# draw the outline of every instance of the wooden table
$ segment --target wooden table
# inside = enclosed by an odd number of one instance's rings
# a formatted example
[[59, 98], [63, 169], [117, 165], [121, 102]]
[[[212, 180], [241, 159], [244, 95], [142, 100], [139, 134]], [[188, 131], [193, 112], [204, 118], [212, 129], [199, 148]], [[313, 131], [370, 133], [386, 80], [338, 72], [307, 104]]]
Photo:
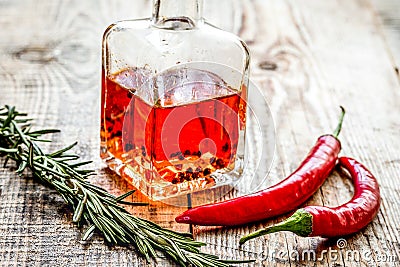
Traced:
[[[282, 220], [287, 215], [242, 227], [228, 228], [193, 227], [195, 239], [209, 243], [203, 250], [226, 258], [257, 258], [256, 266], [400, 266], [400, 209], [399, 205], [400, 183], [400, 144], [399, 140], [400, 86], [400, 36], [399, 3], [394, 0], [306, 1], [284, 0], [255, 1], [241, 0], [207, 0], [204, 14], [213, 24], [240, 35], [249, 45], [252, 57], [251, 78], [263, 90], [275, 121], [276, 137], [275, 159], [264, 187], [273, 184], [293, 171], [320, 134], [331, 131], [336, 122], [339, 104], [348, 109], [340, 139], [343, 147], [342, 154], [360, 159], [377, 177], [381, 188], [382, 204], [378, 215], [368, 227], [356, 234], [345, 238], [347, 245], [340, 250], [334, 240], [297, 237], [290, 233], [280, 233], [256, 239], [239, 248], [238, 241], [242, 235]], [[1, 0], [0, 6], [0, 104], [12, 105], [36, 118], [36, 127], [54, 127], [62, 130], [61, 134], [53, 135], [54, 144], [46, 146], [51, 149], [80, 140], [75, 152], [85, 159], [95, 159], [98, 175], [91, 180], [115, 194], [120, 194], [128, 188], [127, 184], [105, 170], [98, 159], [99, 149], [99, 110], [101, 37], [106, 26], [116, 20], [146, 17], [151, 13], [151, 1], [94, 0], [80, 1], [25, 0], [13, 1]], [[29, 173], [19, 178], [12, 168], [0, 168], [0, 261], [3, 266], [144, 266], [146, 262], [133, 251], [119, 247], [109, 248], [98, 235], [87, 246], [79, 242], [81, 233], [72, 222], [71, 212], [56, 193], [31, 178]], [[334, 173], [307, 203], [334, 206], [351, 199], [353, 188], [349, 179]], [[187, 231], [189, 226], [176, 224], [172, 218], [185, 209], [152, 202], [148, 207], [132, 209], [132, 213], [149, 219], [171, 229]], [[313, 250], [319, 258], [315, 260], [295, 259], [296, 253]], [[362, 256], [358, 261], [345, 255], [346, 251], [358, 251]], [[341, 250], [336, 260], [323, 252]], [[158, 266], [170, 266], [168, 262], [161, 262]], [[134, 196], [138, 199], [145, 200], [142, 196]]]

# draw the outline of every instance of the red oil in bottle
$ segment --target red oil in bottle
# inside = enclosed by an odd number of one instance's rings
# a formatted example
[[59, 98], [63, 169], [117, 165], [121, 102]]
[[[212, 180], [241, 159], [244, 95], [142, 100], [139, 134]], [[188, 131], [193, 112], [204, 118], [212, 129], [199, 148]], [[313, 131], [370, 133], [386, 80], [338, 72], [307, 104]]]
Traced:
[[[160, 75], [149, 83], [144, 69], [127, 69], [103, 78], [101, 128], [102, 156], [109, 166], [135, 186], [153, 199], [158, 199], [210, 187], [215, 184], [214, 173], [234, 171], [241, 130], [244, 126], [245, 105], [240, 95], [245, 92], [231, 89], [216, 75], [203, 71], [191, 69], [173, 71]], [[150, 84], [154, 85], [157, 90], [147, 88]]]

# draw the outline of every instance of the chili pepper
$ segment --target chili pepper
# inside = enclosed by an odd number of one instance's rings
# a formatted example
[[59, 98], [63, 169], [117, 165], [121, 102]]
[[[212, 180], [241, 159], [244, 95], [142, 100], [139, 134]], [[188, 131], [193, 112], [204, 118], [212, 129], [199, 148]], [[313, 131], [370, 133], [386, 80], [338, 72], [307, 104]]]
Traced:
[[376, 215], [380, 206], [380, 193], [379, 186], [376, 179], [367, 168], [360, 163], [353, 159], [342, 156], [339, 160], [339, 164], [347, 170], [350, 174], [354, 183], [355, 191], [353, 198], [348, 202], [340, 206], [332, 208], [321, 206], [308, 206], [298, 210], [290, 217], [281, 223], [252, 233], [240, 239], [240, 245], [248, 240], [262, 235], [280, 231], [290, 231], [303, 237], [310, 236], [332, 237], [348, 235], [357, 232], [369, 224]]
[[338, 125], [333, 135], [324, 135], [318, 138], [316, 143], [299, 167], [289, 176], [279, 183], [266, 189], [248, 195], [217, 203], [204, 205], [190, 209], [175, 218], [176, 222], [181, 223], [188, 223], [200, 225], [214, 225], [229, 226], [240, 225], [273, 217], [293, 210], [306, 201], [323, 183], [336, 164], [341, 147], [340, 142], [337, 137], [340, 132], [345, 110], [341, 107], [342, 111]]

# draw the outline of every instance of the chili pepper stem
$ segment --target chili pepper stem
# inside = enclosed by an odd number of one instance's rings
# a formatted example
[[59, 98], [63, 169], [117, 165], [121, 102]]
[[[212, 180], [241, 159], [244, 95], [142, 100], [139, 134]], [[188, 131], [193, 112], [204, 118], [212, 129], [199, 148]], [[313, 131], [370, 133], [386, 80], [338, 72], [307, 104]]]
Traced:
[[337, 138], [338, 138], [338, 136], [341, 130], [344, 117], [345, 113], [345, 110], [343, 106], [340, 106], [341, 110], [341, 114], [339, 118], [339, 122], [336, 128], [333, 133], [333, 136]]
[[254, 232], [242, 237], [239, 242], [240, 246], [246, 242], [251, 239], [262, 236], [268, 234], [281, 231], [290, 231], [300, 236], [306, 237], [310, 235], [312, 231], [312, 215], [304, 209], [298, 209], [294, 214], [284, 221], [275, 225], [270, 226], [260, 230]]

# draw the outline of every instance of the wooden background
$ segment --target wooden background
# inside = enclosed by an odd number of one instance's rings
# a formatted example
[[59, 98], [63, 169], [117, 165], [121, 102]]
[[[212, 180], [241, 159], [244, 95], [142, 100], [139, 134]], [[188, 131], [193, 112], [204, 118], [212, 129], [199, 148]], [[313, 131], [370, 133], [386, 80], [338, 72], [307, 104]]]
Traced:
[[[400, 183], [400, 144], [399, 139], [400, 115], [400, 3], [395, 0], [310, 0], [306, 1], [286, 0], [251, 1], [247, 0], [205, 0], [205, 17], [215, 25], [240, 35], [249, 45], [252, 57], [251, 76], [264, 92], [273, 115], [276, 129], [276, 144], [275, 159], [264, 188], [281, 179], [295, 169], [319, 135], [330, 131], [336, 123], [339, 105], [346, 106], [347, 113], [341, 137], [343, 149], [341, 154], [358, 158], [377, 176], [381, 187], [382, 203], [378, 216], [365, 230], [346, 238], [347, 245], [337, 259], [326, 256], [321, 261], [291, 260], [286, 253], [314, 250], [319, 256], [324, 250], [337, 249], [336, 240], [297, 237], [290, 233], [279, 233], [251, 241], [239, 249], [238, 242], [241, 235], [282, 220], [285, 216], [239, 228], [227, 228], [194, 227], [195, 239], [209, 243], [203, 250], [227, 258], [241, 259], [250, 257], [257, 259], [256, 266], [400, 266], [400, 209], [399, 205]], [[57, 127], [63, 132], [54, 136], [54, 143], [47, 148], [51, 149], [80, 140], [76, 152], [85, 159], [95, 159], [98, 175], [92, 178], [93, 182], [116, 194], [123, 192], [129, 186], [105, 170], [99, 160], [99, 109], [101, 36], [106, 26], [116, 20], [147, 17], [151, 12], [151, 1], [95, 0], [0, 0], [0, 104], [16, 105], [19, 110], [29, 112], [36, 120], [37, 127]], [[104, 245], [102, 238], [96, 237], [88, 246], [79, 242], [80, 232], [72, 222], [72, 215], [55, 192], [34, 181], [29, 175], [20, 178], [9, 168], [0, 168], [0, 262], [2, 266], [144, 266], [146, 262], [133, 251], [118, 247], [110, 248]], [[349, 180], [334, 173], [308, 203], [334, 206], [350, 200], [353, 188]], [[154, 203], [148, 207], [138, 208], [131, 212], [167, 227], [178, 230], [189, 230], [188, 226], [174, 223], [173, 218], [185, 209]], [[344, 252], [355, 249], [365, 256], [358, 261], [344, 257]], [[170, 266], [170, 262], [160, 262], [158, 266]]]

